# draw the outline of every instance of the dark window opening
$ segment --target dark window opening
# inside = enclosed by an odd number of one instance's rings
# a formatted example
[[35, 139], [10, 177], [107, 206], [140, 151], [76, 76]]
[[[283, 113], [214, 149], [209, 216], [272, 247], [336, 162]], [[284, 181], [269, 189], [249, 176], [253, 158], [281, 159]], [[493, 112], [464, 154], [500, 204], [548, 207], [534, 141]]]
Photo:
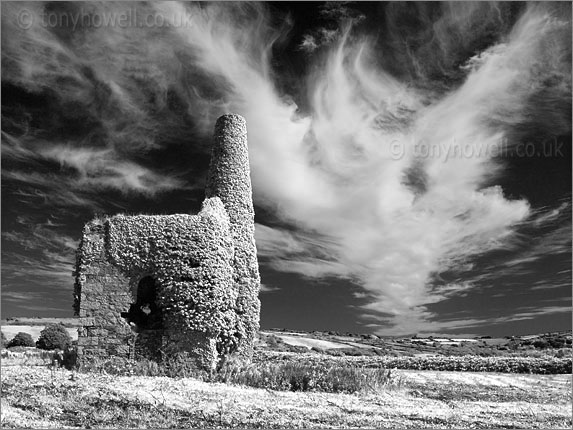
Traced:
[[163, 318], [161, 310], [157, 305], [157, 285], [152, 276], [146, 276], [140, 280], [138, 285], [136, 302], [131, 305], [129, 311], [121, 314], [136, 331], [148, 330], [152, 329], [154, 330], [163, 328]]

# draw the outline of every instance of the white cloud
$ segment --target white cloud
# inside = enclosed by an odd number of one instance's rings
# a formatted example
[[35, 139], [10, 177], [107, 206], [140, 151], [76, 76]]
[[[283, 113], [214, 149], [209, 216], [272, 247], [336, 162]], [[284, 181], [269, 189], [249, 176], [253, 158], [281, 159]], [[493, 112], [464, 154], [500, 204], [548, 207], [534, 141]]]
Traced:
[[[39, 294], [64, 297], [71, 303], [71, 293], [74, 281], [72, 274], [75, 264], [75, 257], [78, 241], [64, 234], [48, 222], [46, 223], [28, 225], [25, 232], [6, 231], [2, 232], [3, 239], [18, 245], [19, 248], [5, 246], [2, 253], [2, 277], [3, 283], [2, 298], [6, 297], [12, 300], [18, 300], [18, 294], [25, 294], [32, 299], [37, 297], [33, 294]], [[15, 286], [23, 284], [31, 291], [42, 291], [42, 293], [20, 292], [21, 287], [14, 291]]]
[[290, 231], [279, 228], [273, 228], [260, 224], [256, 224], [255, 234], [258, 256], [263, 258], [262, 264], [268, 264], [273, 268], [282, 272], [298, 273], [310, 278], [321, 278], [329, 276], [338, 277], [351, 277], [351, 270], [339, 261], [340, 246], [330, 238], [322, 237], [316, 233], [305, 232], [300, 230]]
[[[518, 118], [536, 81], [532, 74], [545, 37], [561, 25], [533, 13], [525, 16], [508, 42], [492, 50], [460, 88], [427, 106], [421, 104], [424, 97], [373, 66], [369, 60], [367, 44], [340, 44], [329, 56], [325, 66], [317, 70], [312, 82], [312, 116], [297, 120], [287, 106], [282, 105], [260, 76], [256, 92], [247, 91], [249, 85], [235, 89], [243, 96], [238, 106], [249, 122], [255, 195], [259, 201], [279, 208], [285, 219], [330, 238], [333, 244], [331, 255], [335, 262], [307, 258], [301, 262], [291, 257], [276, 267], [305, 274], [356, 276], [363, 287], [377, 299], [365, 307], [366, 311], [392, 316], [385, 321], [402, 330], [408, 326], [415, 330], [428, 324], [436, 317], [423, 306], [469, 291], [473, 284], [449, 285], [432, 291], [428, 281], [433, 273], [468, 265], [468, 258], [493, 250], [513, 248], [515, 228], [528, 218], [530, 207], [525, 200], [508, 200], [499, 186], [483, 188], [504, 169], [490, 154], [503, 138], [502, 130], [486, 125], [492, 115], [511, 123]], [[446, 157], [445, 153], [425, 159], [415, 152], [416, 145], [423, 141], [432, 148], [457, 145], [462, 156]], [[399, 142], [405, 156], [396, 161], [391, 151], [393, 142]], [[423, 185], [412, 187], [403, 179], [411, 171]], [[296, 248], [296, 241], [288, 246]]]
[[[172, 176], [156, 172], [135, 162], [123, 159], [113, 148], [98, 149], [87, 147], [74, 147], [70, 145], [47, 145], [37, 148], [33, 151], [27, 149], [21, 144], [10, 148], [19, 148], [18, 150], [10, 149], [4, 156], [8, 158], [28, 156], [37, 160], [49, 160], [58, 162], [61, 166], [72, 167], [77, 174], [70, 176], [65, 174], [51, 173], [27, 172], [5, 169], [2, 175], [7, 179], [18, 181], [26, 184], [44, 187], [60, 188], [68, 197], [64, 202], [81, 204], [83, 202], [90, 203], [81, 196], [81, 191], [114, 190], [127, 194], [134, 193], [153, 196], [159, 193], [176, 189], [180, 190], [190, 188], [183, 181]], [[62, 199], [61, 193], [56, 193], [55, 200]], [[38, 142], [31, 141], [33, 145], [37, 146]]]
[[255, 226], [255, 237], [257, 245], [257, 252], [260, 257], [264, 257], [271, 256], [271, 257], [284, 256], [306, 252], [306, 246], [293, 233], [276, 228], [272, 228], [258, 223]]
[[[387, 316], [385, 323], [418, 331], [436, 317], [424, 306], [470, 290], [473, 284], [448, 285], [434, 290], [429, 284], [432, 274], [460, 266], [467, 267], [469, 258], [489, 251], [512, 248], [515, 228], [528, 218], [531, 209], [525, 200], [508, 200], [499, 186], [488, 187], [504, 168], [492, 155], [504, 137], [502, 127], [490, 125], [493, 119], [505, 125], [521, 121], [528, 98], [539, 83], [539, 61], [549, 55], [544, 47], [547, 40], [560, 41], [554, 35], [565, 27], [558, 20], [533, 9], [524, 15], [506, 42], [491, 49], [475, 63], [464, 84], [440, 98], [416, 91], [377, 67], [372, 59], [372, 50], [367, 41], [351, 39], [346, 32], [309, 78], [310, 114], [302, 115], [292, 103], [285, 103], [274, 87], [266, 60], [272, 42], [260, 43], [268, 33], [264, 14], [257, 15], [251, 22], [235, 22], [228, 10], [215, 6], [199, 12], [180, 5], [163, 3], [158, 9], [167, 16], [189, 13], [194, 25], [177, 30], [181, 41], [197, 56], [196, 64], [206, 72], [226, 81], [225, 102], [211, 112], [215, 115], [231, 110], [247, 118], [254, 196], [258, 203], [275, 210], [282, 219], [322, 239], [319, 248], [309, 246], [307, 236], [257, 225], [257, 240], [261, 255], [270, 258], [274, 268], [315, 277], [331, 276], [352, 277], [374, 298], [364, 312]], [[456, 147], [460, 154], [443, 152], [428, 158], [417, 152], [421, 142], [433, 148]], [[403, 152], [403, 157], [396, 157], [395, 148]]]
[[260, 292], [263, 293], [267, 293], [276, 291], [279, 289], [276, 287], [270, 286], [266, 284], [262, 283], [260, 285]]

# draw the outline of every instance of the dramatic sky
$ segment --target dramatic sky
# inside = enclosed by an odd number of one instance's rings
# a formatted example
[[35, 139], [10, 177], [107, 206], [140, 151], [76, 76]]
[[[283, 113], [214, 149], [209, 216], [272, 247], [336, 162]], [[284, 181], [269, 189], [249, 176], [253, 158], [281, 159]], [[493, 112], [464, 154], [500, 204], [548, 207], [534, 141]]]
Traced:
[[571, 3], [202, 3], [46, 3], [2, 2], [1, 45], [2, 71], [2, 316], [72, 316], [73, 266], [82, 226], [96, 214], [164, 214], [197, 212], [202, 202], [214, 121], [226, 111], [246, 117], [256, 217], [256, 237], [261, 273], [261, 326], [309, 330], [335, 330], [389, 335], [410, 334], [507, 335], [571, 329]]

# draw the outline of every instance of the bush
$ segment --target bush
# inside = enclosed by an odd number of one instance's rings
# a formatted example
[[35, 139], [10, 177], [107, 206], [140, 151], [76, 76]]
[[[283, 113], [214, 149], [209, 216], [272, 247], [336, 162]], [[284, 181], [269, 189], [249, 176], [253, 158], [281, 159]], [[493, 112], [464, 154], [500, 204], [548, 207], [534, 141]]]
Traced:
[[52, 324], [47, 326], [41, 331], [40, 336], [36, 344], [38, 348], [46, 350], [50, 350], [57, 349], [65, 350], [72, 345], [72, 339], [68, 332], [63, 325], [59, 324]]
[[338, 351], [344, 355], [349, 356], [360, 356], [364, 355], [364, 350], [354, 347], [350, 347], [348, 348], [338, 348]]
[[562, 348], [564, 347], [566, 339], [562, 337], [556, 337], [548, 339], [548, 343], [551, 347], [555, 349]]
[[268, 347], [273, 349], [277, 349], [282, 342], [283, 344], [282, 339], [281, 339], [274, 335], [270, 335], [265, 338]]
[[[175, 378], [179, 378], [194, 377], [202, 379], [206, 376], [207, 372], [197, 367], [195, 360], [190, 357], [188, 353], [184, 352], [174, 354], [164, 357], [160, 366], [161, 373], [165, 376]], [[155, 370], [152, 361], [148, 361], [144, 368], [147, 371]]]
[[447, 371], [493, 372], [516, 373], [549, 374], [570, 374], [572, 367], [571, 357], [558, 358], [545, 354], [540, 354], [540, 357], [505, 356], [486, 357], [474, 356], [415, 356], [410, 357], [402, 355], [396, 356], [389, 355], [374, 357], [343, 357], [345, 358], [311, 355], [309, 354], [303, 357], [291, 356], [282, 356], [278, 354], [263, 352], [256, 360], [264, 364], [281, 361], [308, 362], [329, 366], [338, 366], [342, 363], [348, 366], [354, 366], [372, 368]]
[[19, 346], [26, 347], [35, 347], [35, 343], [30, 334], [24, 332], [20, 332], [15, 335], [15, 337], [8, 343], [7, 347], [10, 348]]
[[77, 349], [73, 347], [68, 347], [63, 351], [62, 356], [61, 362], [59, 362], [60, 366], [64, 367], [68, 370], [73, 370], [78, 368], [77, 357]]

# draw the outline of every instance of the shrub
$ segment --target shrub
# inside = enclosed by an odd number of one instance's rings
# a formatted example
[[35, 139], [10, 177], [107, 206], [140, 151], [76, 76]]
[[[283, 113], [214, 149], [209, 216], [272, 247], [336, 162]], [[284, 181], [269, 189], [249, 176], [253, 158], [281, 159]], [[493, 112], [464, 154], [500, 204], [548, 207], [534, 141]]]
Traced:
[[343, 364], [334, 365], [323, 362], [313, 363], [289, 362], [250, 364], [231, 363], [226, 365], [216, 374], [212, 375], [211, 381], [243, 385], [258, 388], [263, 388], [275, 390], [304, 391], [312, 391], [342, 393], [351, 393], [369, 390], [377, 390], [396, 383], [390, 372], [382, 368], [368, 368]]
[[277, 349], [278, 348], [280, 344], [285, 343], [280, 338], [274, 335], [270, 335], [265, 338], [268, 347], [273, 349]]
[[10, 348], [19, 346], [26, 347], [34, 347], [35, 343], [30, 334], [24, 332], [20, 332], [15, 335], [15, 337], [8, 343], [7, 347]]
[[[389, 355], [374, 357], [345, 357], [313, 356], [309, 354], [304, 357], [304, 361], [314, 363], [319, 361], [326, 366], [338, 366], [343, 365], [371, 368], [447, 371], [497, 372], [516, 373], [551, 374], [570, 374], [572, 367], [571, 357], [558, 358], [545, 354], [540, 354], [540, 357], [505, 356], [483, 357], [471, 355], [461, 356], [394, 356]], [[285, 356], [273, 353], [263, 352], [260, 357], [256, 357], [257, 361], [265, 363], [281, 361], [302, 361], [303, 358], [291, 355]]]
[[508, 349], [514, 351], [518, 350], [520, 345], [520, 342], [517, 340], [510, 340], [507, 345]]
[[77, 360], [77, 349], [74, 347], [69, 347], [64, 350], [62, 360], [63, 361], [59, 364], [69, 370], [77, 369], [78, 365]]
[[566, 339], [562, 337], [553, 337], [555, 338], [551, 338], [547, 341], [550, 346], [555, 349], [562, 348], [564, 347]]
[[[164, 357], [161, 363], [161, 373], [165, 376], [176, 378], [177, 377], [185, 378], [186, 377], [197, 377], [203, 380], [207, 373], [197, 367], [195, 360], [192, 359], [187, 352], [181, 352]], [[149, 364], [150, 368], [152, 368], [153, 364]]]
[[362, 356], [364, 352], [364, 350], [354, 347], [350, 347], [348, 348], [339, 348], [338, 351], [343, 354], [347, 356]]
[[63, 325], [59, 324], [52, 324], [47, 326], [41, 331], [40, 336], [36, 344], [38, 348], [48, 350], [59, 349], [64, 350], [68, 348], [72, 343], [72, 339], [68, 332]]

